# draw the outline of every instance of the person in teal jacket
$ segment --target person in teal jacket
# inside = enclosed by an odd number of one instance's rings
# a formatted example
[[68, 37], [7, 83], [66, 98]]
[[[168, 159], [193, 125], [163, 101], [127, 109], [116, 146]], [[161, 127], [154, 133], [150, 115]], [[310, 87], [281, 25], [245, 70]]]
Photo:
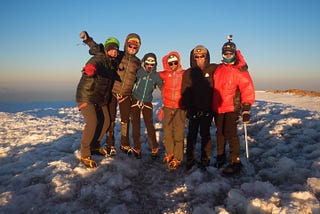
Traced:
[[163, 82], [156, 70], [157, 65], [157, 61], [155, 53], [146, 53], [141, 62], [141, 68], [137, 72], [137, 79], [132, 92], [133, 98], [131, 109], [132, 131], [132, 136], [134, 144], [133, 151], [134, 155], [139, 159], [141, 158], [141, 150], [140, 131], [141, 123], [140, 116], [142, 112], [145, 125], [147, 130], [148, 138], [150, 144], [151, 150], [151, 155], [152, 159], [156, 159], [158, 155], [159, 147], [156, 139], [155, 130], [153, 122], [153, 109], [152, 100], [153, 98], [152, 93], [157, 86], [161, 91]]

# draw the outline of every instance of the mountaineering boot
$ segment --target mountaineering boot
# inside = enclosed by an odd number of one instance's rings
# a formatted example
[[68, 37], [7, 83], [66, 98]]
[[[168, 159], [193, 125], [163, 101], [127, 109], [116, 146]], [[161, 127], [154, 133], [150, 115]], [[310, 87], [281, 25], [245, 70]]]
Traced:
[[215, 164], [214, 162], [214, 167], [219, 169], [220, 168], [225, 164], [226, 160], [226, 155], [224, 154], [220, 155], [217, 155], [216, 160]]
[[163, 160], [164, 163], [168, 163], [172, 161], [174, 157], [174, 154], [166, 154], [166, 155]]
[[120, 150], [125, 153], [125, 154], [130, 155], [132, 154], [132, 150], [130, 146], [126, 146], [120, 145]]
[[177, 159], [175, 159], [171, 160], [168, 164], [168, 169], [170, 170], [174, 170], [178, 168], [180, 166], [181, 162], [181, 161]]
[[111, 146], [107, 148], [107, 154], [111, 156], [115, 156], [117, 154], [116, 150], [114, 146]]
[[81, 157], [81, 161], [86, 167], [91, 168], [95, 168], [97, 167], [97, 163], [93, 160], [92, 160], [90, 156], [88, 157]]
[[135, 148], [132, 149], [133, 153], [137, 159], [141, 159], [141, 150], [139, 149], [133, 149]]
[[153, 148], [151, 152], [151, 158], [154, 160], [158, 157], [159, 147], [155, 147], [157, 148]]
[[91, 155], [95, 155], [106, 156], [108, 153], [106, 149], [101, 147], [99, 147], [99, 148], [91, 150]]
[[223, 174], [227, 175], [231, 175], [238, 174], [241, 172], [242, 167], [242, 163], [240, 162], [238, 163], [230, 163], [227, 167], [223, 169]]

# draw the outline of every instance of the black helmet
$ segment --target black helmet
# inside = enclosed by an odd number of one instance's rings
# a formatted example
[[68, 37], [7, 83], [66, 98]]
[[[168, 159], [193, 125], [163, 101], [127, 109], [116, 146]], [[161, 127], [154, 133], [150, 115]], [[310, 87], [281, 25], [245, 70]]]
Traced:
[[234, 43], [230, 41], [229, 41], [225, 43], [224, 44], [222, 48], [222, 54], [223, 54], [228, 51], [231, 52], [233, 53], [231, 54], [235, 54], [236, 50], [236, 46], [235, 43]]

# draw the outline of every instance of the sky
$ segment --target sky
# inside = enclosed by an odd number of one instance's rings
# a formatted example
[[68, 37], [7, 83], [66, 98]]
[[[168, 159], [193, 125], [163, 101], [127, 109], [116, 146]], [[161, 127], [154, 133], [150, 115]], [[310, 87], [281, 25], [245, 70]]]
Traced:
[[[252, 117], [248, 129], [249, 158], [246, 160], [243, 125], [240, 123], [238, 128], [241, 145], [241, 161], [244, 166], [240, 175], [229, 177], [222, 176], [222, 169], [213, 167], [216, 154], [214, 146], [210, 165], [205, 172], [196, 165], [187, 172], [184, 163], [174, 171], [168, 171], [162, 161], [164, 154], [162, 125], [154, 113], [157, 139], [160, 146], [160, 157], [152, 161], [149, 143], [142, 143], [142, 158], [138, 159], [120, 152], [114, 157], [92, 156], [99, 166], [95, 169], [88, 169], [79, 162], [79, 144], [84, 124], [83, 119], [73, 102], [62, 102], [54, 106], [49, 101], [20, 106], [16, 103], [0, 104], [0, 213], [109, 213], [113, 214], [142, 213], [183, 213], [204, 214], [253, 213], [257, 214], [276, 213], [320, 213], [320, 97], [304, 97], [287, 94], [274, 94], [261, 91], [256, 91], [257, 100], [251, 109]], [[116, 143], [120, 138], [120, 122], [118, 117], [115, 129]], [[155, 113], [162, 107], [160, 98], [153, 101]], [[200, 159], [200, 142], [195, 149], [197, 161]], [[215, 145], [215, 127], [212, 126], [211, 133]], [[146, 134], [141, 134], [141, 142], [147, 141]], [[142, 121], [142, 133], [147, 131]]]
[[320, 67], [317, 62], [320, 57], [320, 31], [320, 2], [316, 0], [296, 1], [286, 0], [280, 1], [276, 0], [262, 1], [244, 0], [214, 1], [210, 0], [146, 1], [142, 0], [130, 1], [111, 1], [97, 0], [90, 2], [81, 0], [77, 1], [67, 1], [59, 0], [55, 1], [31, 0], [24, 1], [12, 0], [1, 0], [0, 15], [1, 36], [0, 43], [0, 101], [57, 101], [74, 100], [75, 92], [81, 73], [81, 69], [89, 58], [88, 48], [83, 45], [79, 37], [80, 32], [85, 30], [99, 43], [104, 43], [107, 37], [113, 36], [119, 39], [122, 50], [126, 36], [133, 32], [139, 34], [142, 40], [142, 45], [137, 57], [142, 58], [147, 52], [153, 52], [157, 55], [159, 64], [158, 71], [162, 70], [161, 58], [172, 50], [177, 51], [181, 54], [183, 68], [187, 69], [189, 65], [189, 53], [197, 45], [201, 44], [208, 48], [212, 63], [221, 63], [221, 48], [226, 39], [227, 35], [232, 34], [237, 47], [242, 53], [248, 65], [256, 90], [297, 88], [302, 89], [319, 91]]

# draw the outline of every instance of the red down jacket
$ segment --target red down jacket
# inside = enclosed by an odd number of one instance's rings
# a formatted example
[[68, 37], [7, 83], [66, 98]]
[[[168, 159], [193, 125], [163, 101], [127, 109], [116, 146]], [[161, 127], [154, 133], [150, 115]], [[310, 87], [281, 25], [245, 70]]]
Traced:
[[253, 83], [248, 70], [238, 69], [246, 64], [245, 63], [240, 51], [237, 50], [237, 57], [239, 58], [239, 62], [237, 65], [221, 63], [216, 70], [213, 77], [214, 81], [213, 104], [213, 111], [217, 113], [221, 113], [232, 112], [237, 111], [236, 106], [239, 106], [239, 103], [235, 103], [239, 100], [235, 99], [237, 93], [240, 92], [240, 104], [248, 103], [252, 105], [255, 100], [255, 93]]
[[[185, 70], [182, 69], [180, 61], [180, 56], [178, 52], [172, 51], [174, 52], [171, 52], [167, 55], [162, 58], [162, 60], [164, 71], [158, 73], [163, 81], [162, 92], [163, 105], [166, 107], [171, 108], [182, 108], [181, 101], [181, 93], [182, 77]], [[172, 71], [167, 61], [169, 56], [171, 56], [172, 55], [176, 55], [178, 59], [178, 68], [176, 71]]]

